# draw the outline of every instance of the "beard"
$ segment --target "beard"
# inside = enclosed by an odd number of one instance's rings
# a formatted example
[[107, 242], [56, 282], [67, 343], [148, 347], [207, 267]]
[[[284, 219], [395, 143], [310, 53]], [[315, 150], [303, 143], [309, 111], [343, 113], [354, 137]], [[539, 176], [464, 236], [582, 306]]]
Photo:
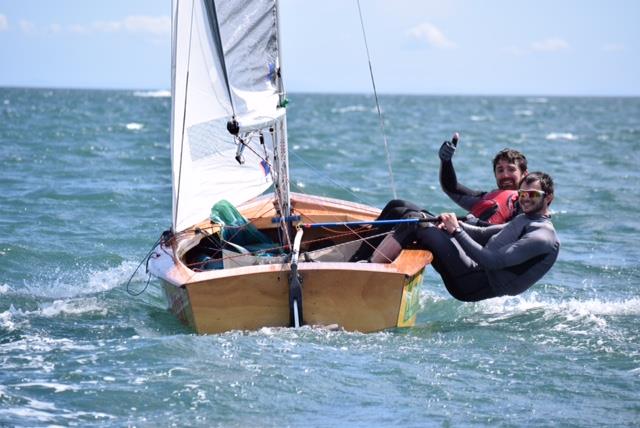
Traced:
[[499, 181], [498, 182], [498, 188], [504, 190], [516, 190], [517, 188], [517, 183], [512, 179], [506, 178]]
[[544, 198], [540, 198], [537, 202], [533, 202], [531, 199], [527, 204], [523, 204], [521, 200], [520, 203], [521, 207], [526, 214], [535, 214], [543, 211], [544, 209]]

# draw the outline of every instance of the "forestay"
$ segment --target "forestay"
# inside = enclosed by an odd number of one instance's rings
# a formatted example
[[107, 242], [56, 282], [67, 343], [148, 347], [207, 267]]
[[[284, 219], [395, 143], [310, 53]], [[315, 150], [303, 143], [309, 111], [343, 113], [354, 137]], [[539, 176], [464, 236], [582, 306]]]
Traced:
[[[227, 1], [215, 2], [211, 0], [173, 0], [172, 21], [172, 111], [171, 134], [173, 198], [173, 230], [180, 231], [206, 218], [213, 204], [222, 199], [238, 204], [257, 196], [267, 189], [273, 181], [270, 172], [273, 161], [273, 135], [268, 132], [269, 127], [275, 128], [276, 139], [286, 138], [285, 109], [280, 107], [282, 91], [278, 76], [279, 64], [277, 36], [277, 14], [275, 0]], [[261, 145], [257, 136], [243, 140], [251, 148], [243, 151], [244, 163], [240, 164], [236, 159], [238, 145], [227, 129], [227, 122], [235, 117], [245, 138], [254, 130], [265, 129], [267, 144]]]

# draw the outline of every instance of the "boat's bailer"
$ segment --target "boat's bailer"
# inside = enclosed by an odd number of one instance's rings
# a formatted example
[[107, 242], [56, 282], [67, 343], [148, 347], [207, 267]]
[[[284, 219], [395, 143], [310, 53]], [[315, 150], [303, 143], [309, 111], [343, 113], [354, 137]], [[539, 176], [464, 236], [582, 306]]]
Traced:
[[[376, 228], [348, 226], [345, 222], [374, 220], [380, 211], [367, 206], [334, 199], [289, 193], [289, 184], [285, 95], [281, 76], [277, 5], [276, 0], [223, 1], [201, 0], [174, 1], [172, 16], [172, 108], [171, 141], [173, 181], [173, 219], [171, 231], [166, 232], [148, 262], [149, 271], [161, 279], [172, 311], [199, 333], [214, 333], [234, 329], [256, 329], [266, 326], [294, 326], [302, 323], [323, 325], [336, 324], [348, 330], [373, 331], [414, 324], [418, 301], [418, 291], [425, 265], [431, 261], [430, 253], [420, 250], [403, 250], [397, 258], [383, 263], [355, 263], [349, 261], [356, 250]], [[305, 228], [301, 225], [332, 221], [332, 227]], [[271, 186], [273, 192], [262, 195]]]

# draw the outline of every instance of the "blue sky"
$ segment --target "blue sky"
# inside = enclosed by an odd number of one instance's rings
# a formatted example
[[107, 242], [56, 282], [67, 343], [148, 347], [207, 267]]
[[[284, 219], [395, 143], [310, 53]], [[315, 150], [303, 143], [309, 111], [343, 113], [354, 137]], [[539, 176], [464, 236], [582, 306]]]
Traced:
[[[640, 1], [632, 0], [433, 0], [361, 0], [377, 88], [382, 93], [434, 94], [610, 95], [640, 95]], [[170, 0], [113, 0], [102, 2], [82, 0], [0, 0], [0, 86], [160, 89], [169, 89], [170, 83]], [[281, 0], [281, 22], [285, 84], [289, 92], [371, 92], [371, 85], [356, 0]]]

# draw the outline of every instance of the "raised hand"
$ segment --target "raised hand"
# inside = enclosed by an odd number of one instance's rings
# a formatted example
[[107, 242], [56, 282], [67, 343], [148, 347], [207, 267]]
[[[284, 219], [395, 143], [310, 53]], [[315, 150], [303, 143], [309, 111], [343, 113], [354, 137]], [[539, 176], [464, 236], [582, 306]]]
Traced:
[[439, 156], [442, 161], [451, 161], [456, 149], [458, 141], [459, 135], [456, 131], [452, 137], [451, 141], [444, 141], [439, 150]]

